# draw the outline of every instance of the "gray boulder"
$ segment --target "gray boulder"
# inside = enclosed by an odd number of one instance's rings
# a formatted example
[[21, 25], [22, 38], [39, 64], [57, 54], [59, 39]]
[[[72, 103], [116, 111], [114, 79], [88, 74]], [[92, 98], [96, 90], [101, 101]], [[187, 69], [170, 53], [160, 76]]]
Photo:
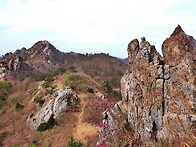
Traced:
[[37, 112], [36, 113], [33, 117], [29, 118], [28, 118], [27, 122], [29, 123], [31, 129], [36, 130], [37, 128], [41, 123], [48, 122], [51, 117], [55, 118], [53, 119], [58, 119], [61, 115], [63, 113], [67, 111], [68, 106], [76, 100], [78, 100], [78, 98], [76, 94], [74, 93], [70, 87], [65, 87], [67, 88], [62, 88], [56, 91], [53, 95], [52, 99], [46, 100], [48, 101], [44, 103], [46, 104]]

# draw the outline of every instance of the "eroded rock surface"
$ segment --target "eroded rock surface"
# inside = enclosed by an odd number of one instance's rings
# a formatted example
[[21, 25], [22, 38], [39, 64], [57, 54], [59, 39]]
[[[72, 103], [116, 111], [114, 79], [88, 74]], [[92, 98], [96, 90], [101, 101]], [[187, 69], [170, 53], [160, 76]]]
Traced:
[[48, 97], [47, 96], [45, 97], [47, 101], [42, 107], [33, 117], [29, 118], [28, 118], [27, 122], [28, 122], [31, 128], [32, 129], [36, 130], [37, 128], [41, 123], [48, 122], [51, 117], [55, 118], [53, 119], [58, 119], [62, 113], [66, 112], [68, 105], [69, 105], [75, 101], [73, 100], [78, 100], [78, 98], [76, 94], [74, 93], [70, 87], [66, 87], [58, 90], [53, 94], [52, 99], [47, 100]]
[[[124, 128], [128, 130], [132, 130], [137, 138], [143, 142], [146, 142], [152, 140], [156, 141], [161, 138], [166, 138], [167, 136], [174, 137], [182, 137], [190, 132], [192, 133], [196, 133], [196, 71], [196, 42], [193, 37], [188, 35], [178, 26], [170, 37], [165, 40], [162, 46], [163, 56], [162, 58], [154, 47], [143, 37], [140, 44], [137, 38], [131, 41], [128, 46], [128, 55], [129, 67], [126, 73], [121, 80], [121, 85], [122, 101], [116, 104], [113, 109], [104, 113], [104, 123], [111, 124], [117, 128], [120, 124], [116, 121], [121, 114], [125, 114], [127, 118], [124, 118], [125, 123]], [[101, 133], [104, 134], [111, 133], [111, 127], [103, 128], [100, 130], [108, 133]], [[99, 143], [107, 139], [107, 136], [100, 135]]]

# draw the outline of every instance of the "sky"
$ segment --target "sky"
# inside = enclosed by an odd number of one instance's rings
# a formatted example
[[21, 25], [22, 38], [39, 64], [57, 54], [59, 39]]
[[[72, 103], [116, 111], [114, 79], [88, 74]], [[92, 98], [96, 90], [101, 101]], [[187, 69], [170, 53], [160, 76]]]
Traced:
[[141, 37], [145, 36], [150, 43], [155, 46], [159, 53], [161, 53], [161, 46], [164, 40], [169, 37], [177, 25], [180, 24], [183, 30], [188, 34], [196, 38], [196, 0], [129, 0], [0, 0], [0, 56], [8, 52], [12, 52], [23, 47], [29, 48], [33, 46], [33, 44], [40, 40], [47, 40], [61, 51], [66, 52], [72, 51], [82, 53], [108, 53], [113, 56], [124, 58], [127, 58], [127, 46], [130, 41], [136, 38], [140, 41]]

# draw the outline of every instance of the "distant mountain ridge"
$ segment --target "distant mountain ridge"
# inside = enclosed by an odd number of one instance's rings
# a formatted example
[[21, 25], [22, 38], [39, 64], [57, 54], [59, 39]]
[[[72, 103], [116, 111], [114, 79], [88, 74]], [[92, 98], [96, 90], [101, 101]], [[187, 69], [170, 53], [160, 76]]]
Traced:
[[27, 49], [24, 47], [15, 51], [14, 53], [8, 53], [3, 56], [0, 60], [0, 79], [5, 78], [14, 80], [15, 79], [23, 79], [28, 76], [35, 78], [42, 79], [51, 71], [56, 69], [60, 67], [70, 70], [70, 67], [75, 69], [73, 71], [85, 73], [99, 80], [103, 80], [110, 77], [115, 74], [119, 81], [121, 77], [126, 70], [128, 66], [127, 61], [119, 58], [109, 56], [109, 54], [99, 53], [101, 54], [83, 54], [71, 52], [67, 53], [62, 52], [55, 48], [51, 43], [46, 40], [42, 40], [35, 43], [31, 48]]

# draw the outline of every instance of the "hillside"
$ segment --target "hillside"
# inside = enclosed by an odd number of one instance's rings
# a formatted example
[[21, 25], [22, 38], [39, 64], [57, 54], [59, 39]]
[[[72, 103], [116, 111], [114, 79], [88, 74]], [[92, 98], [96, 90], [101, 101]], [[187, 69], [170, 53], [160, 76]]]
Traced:
[[[112, 95], [106, 94], [102, 85], [94, 80], [92, 77], [85, 74], [79, 73], [59, 73], [58, 75], [54, 76], [52, 82], [51, 80], [46, 88], [44, 84], [47, 80], [39, 82], [32, 82], [28, 83], [29, 79], [24, 80], [23, 82], [17, 83], [17, 85], [10, 85], [5, 83], [6, 81], [1, 83], [8, 86], [4, 88], [11, 87], [15, 90], [8, 97], [7, 95], [6, 101], [2, 104], [0, 114], [0, 126], [1, 138], [0, 143], [4, 146], [29, 146], [36, 143], [36, 146], [66, 146], [71, 137], [82, 142], [83, 146], [95, 146], [98, 139], [99, 124], [101, 123], [102, 119], [102, 112], [106, 110], [111, 108], [114, 103], [118, 101], [119, 98]], [[37, 131], [39, 125], [44, 122], [43, 120], [47, 119], [46, 117], [50, 118], [50, 104], [54, 105], [54, 107], [60, 106], [58, 111], [64, 110], [62, 114], [60, 114], [53, 112], [53, 114], [57, 114], [56, 122], [53, 127], [44, 131]], [[62, 93], [67, 91], [67, 85], [71, 86], [73, 91], [77, 96], [74, 98], [78, 98], [78, 102], [64, 105], [67, 101], [65, 103], [63, 102], [65, 98], [69, 99], [68, 95]], [[62, 94], [63, 101], [60, 100], [57, 105], [54, 99], [60, 98]], [[105, 98], [103, 100], [100, 95], [104, 94]], [[54, 102], [50, 103], [52, 99]]]
[[72, 52], [68, 53], [63, 53], [58, 50], [51, 44], [47, 41], [39, 41], [32, 46], [32, 47], [28, 49], [24, 48], [17, 50], [13, 53], [7, 53], [4, 57], [0, 59], [0, 79], [4, 78], [10, 80], [23, 80], [26, 78], [30, 77], [35, 80], [43, 80], [47, 73], [60, 67], [62, 67], [71, 72], [75, 72], [84, 73], [91, 76], [98, 81], [102, 82], [107, 79], [110, 80], [113, 86], [119, 88], [120, 86], [120, 79], [123, 75], [127, 68], [126, 60], [124, 61], [114, 57], [112, 57], [103, 53], [97, 54], [85, 54], [87, 55]]
[[[51, 44], [47, 41], [37, 41], [30, 49], [23, 48], [12, 53], [5, 54], [0, 60], [0, 84], [1, 88], [0, 99], [0, 123], [0, 132], [1, 134], [0, 145], [7, 146], [21, 145], [26, 146], [36, 144], [36, 146], [65, 146], [72, 137], [82, 142], [84, 146], [95, 146], [98, 139], [99, 124], [102, 122], [102, 112], [112, 107], [112, 106], [117, 100], [121, 98], [119, 88], [120, 90], [120, 80], [127, 68], [127, 63], [121, 59], [116, 58], [103, 53], [99, 54], [82, 54], [70, 52], [71, 53], [64, 53], [59, 51]], [[72, 90], [76, 93], [79, 100], [76, 104], [67, 106], [68, 99], [59, 104], [63, 112], [65, 111], [58, 120], [54, 127], [43, 132], [36, 131], [41, 122], [49, 121], [50, 116], [46, 114], [41, 114], [43, 108], [46, 112], [45, 108], [50, 109], [49, 114], [51, 113], [56, 105], [55, 99], [58, 94], [65, 94], [66, 98], [66, 86], [70, 86]], [[49, 103], [53, 108], [48, 108]]]

